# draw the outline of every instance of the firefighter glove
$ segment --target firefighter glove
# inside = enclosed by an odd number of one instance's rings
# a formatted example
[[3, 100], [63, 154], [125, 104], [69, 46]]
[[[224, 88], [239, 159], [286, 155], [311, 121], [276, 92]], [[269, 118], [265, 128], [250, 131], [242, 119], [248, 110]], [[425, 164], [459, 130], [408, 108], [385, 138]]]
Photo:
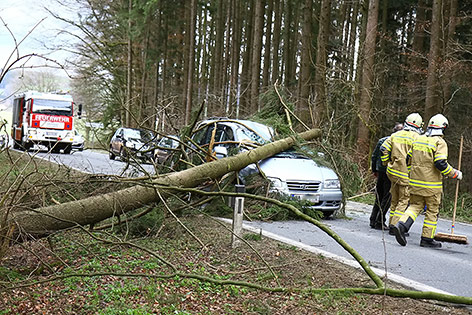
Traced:
[[461, 180], [463, 176], [462, 172], [458, 170], [455, 170], [455, 172], [453, 176], [453, 178], [458, 179], [456, 180]]

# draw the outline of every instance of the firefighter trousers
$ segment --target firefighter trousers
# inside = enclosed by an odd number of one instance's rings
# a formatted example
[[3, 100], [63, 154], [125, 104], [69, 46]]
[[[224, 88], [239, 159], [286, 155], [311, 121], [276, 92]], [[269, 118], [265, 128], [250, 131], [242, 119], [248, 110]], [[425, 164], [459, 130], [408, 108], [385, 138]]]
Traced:
[[436, 232], [438, 217], [440, 201], [441, 201], [441, 193], [438, 194], [430, 196], [423, 196], [412, 194], [410, 196], [410, 205], [401, 218], [400, 221], [403, 224], [407, 222], [408, 218], [411, 218], [414, 222], [419, 214], [424, 210], [425, 205], [427, 206], [423, 226], [422, 233], [422, 237], [433, 239]]
[[389, 225], [396, 225], [405, 212], [405, 210], [408, 206], [409, 198], [409, 185], [401, 185], [393, 179], [393, 181], [391, 177], [391, 186], [390, 190], [391, 196], [391, 201], [389, 221]]

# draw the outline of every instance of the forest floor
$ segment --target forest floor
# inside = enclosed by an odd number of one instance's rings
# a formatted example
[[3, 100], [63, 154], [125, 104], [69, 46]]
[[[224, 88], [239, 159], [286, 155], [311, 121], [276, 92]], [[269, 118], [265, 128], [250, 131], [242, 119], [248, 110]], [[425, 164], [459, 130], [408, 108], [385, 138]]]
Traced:
[[[134, 239], [119, 239], [113, 234], [73, 230], [54, 235], [49, 242], [43, 239], [14, 246], [2, 262], [0, 268], [0, 314], [471, 314], [470, 308], [427, 300], [352, 293], [347, 290], [334, 291], [328, 289], [343, 288], [375, 288], [374, 283], [365, 273], [322, 256], [313, 254], [255, 234], [245, 234], [245, 241], [236, 249], [232, 248], [229, 227], [204, 215], [191, 215], [180, 219], [195, 236], [190, 235], [180, 224], [170, 218], [166, 219], [157, 233]], [[243, 285], [249, 283], [266, 288], [293, 288], [286, 292], [271, 291]], [[217, 281], [230, 281], [225, 286], [195, 278], [208, 277]], [[402, 289], [398, 284], [388, 283], [387, 287]], [[326, 290], [319, 292], [309, 292], [306, 288]], [[178, 276], [172, 275], [173, 268], [182, 274]]]

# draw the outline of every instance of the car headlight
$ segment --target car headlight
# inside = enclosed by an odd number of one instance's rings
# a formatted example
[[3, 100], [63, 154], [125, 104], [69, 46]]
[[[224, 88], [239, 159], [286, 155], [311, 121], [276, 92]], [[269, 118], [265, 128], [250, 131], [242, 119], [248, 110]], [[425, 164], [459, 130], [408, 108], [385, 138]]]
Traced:
[[288, 187], [286, 182], [281, 180], [281, 179], [273, 177], [268, 177], [272, 184], [272, 188], [276, 190], [281, 191], [288, 193]]
[[324, 181], [324, 188], [327, 189], [340, 189], [340, 181], [337, 179], [329, 179]]
[[126, 147], [129, 148], [134, 149], [135, 145], [133, 142], [127, 141], [125, 144]]

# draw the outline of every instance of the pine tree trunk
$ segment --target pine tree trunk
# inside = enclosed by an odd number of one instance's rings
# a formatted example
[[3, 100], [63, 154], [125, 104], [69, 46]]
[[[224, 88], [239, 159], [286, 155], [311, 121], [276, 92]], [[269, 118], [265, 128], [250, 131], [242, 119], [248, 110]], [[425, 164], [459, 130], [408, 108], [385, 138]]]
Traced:
[[[313, 0], [305, 0], [303, 10], [302, 32], [301, 39], [302, 44], [301, 51], [300, 70], [299, 89], [299, 97], [298, 116], [306, 125], [313, 125], [312, 117], [309, 100], [313, 83], [312, 81], [313, 63], [314, 50], [312, 48], [312, 35], [313, 31], [312, 28]], [[317, 54], [321, 53], [318, 49]]]
[[261, 58], [263, 33], [264, 11], [264, 0], [255, 0], [255, 11], [254, 30], [253, 43], [251, 69], [251, 112], [253, 113], [260, 110], [260, 104], [258, 100], [259, 94], [261, 66]]
[[251, 69], [252, 69], [253, 32], [254, 22], [254, 6], [253, 1], [249, 1], [249, 8], [241, 8], [241, 10], [247, 14], [244, 20], [246, 24], [242, 26], [245, 31], [245, 34], [247, 34], [244, 49], [242, 70], [241, 77], [240, 92], [241, 90], [240, 99], [240, 104], [239, 109], [243, 116], [249, 116], [251, 113], [250, 104], [251, 106], [250, 93], [250, 82], [252, 73]]
[[331, 0], [322, 0], [321, 5], [321, 10], [319, 20], [319, 30], [317, 42], [316, 68], [315, 85], [315, 103], [314, 126], [320, 126], [325, 118], [327, 106], [326, 93], [326, 75], [327, 67], [326, 63], [328, 38], [330, 21], [330, 16]]
[[230, 104], [235, 103], [235, 116], [238, 120], [239, 116], [239, 105], [238, 84], [240, 60], [241, 34], [241, 9], [239, 0], [232, 0], [233, 8], [233, 27], [232, 48], [232, 52], [230, 84]]
[[193, 81], [194, 77], [195, 55], [195, 35], [196, 11], [196, 0], [191, 0], [189, 19], [189, 33], [188, 60], [187, 64], [188, 64], [186, 93], [186, 100], [185, 121], [185, 125], [189, 125], [191, 113], [193, 97]]
[[409, 71], [407, 81], [408, 92], [407, 99], [410, 108], [415, 108], [424, 107], [424, 78], [423, 71], [425, 67], [422, 61], [424, 58], [425, 48], [424, 50], [426, 16], [426, 12], [425, 8], [426, 4], [426, 0], [419, 0], [416, 10], [414, 34], [413, 36], [412, 49], [408, 62], [409, 66]]
[[[182, 187], [195, 187], [200, 184], [211, 179], [217, 179], [227, 173], [238, 171], [246, 166], [285, 150], [293, 146], [296, 142], [297, 136], [308, 141], [321, 136], [321, 130], [313, 129], [294, 136], [279, 140], [249, 151], [244, 152], [234, 156], [203, 164], [183, 171], [172, 173], [157, 177], [150, 182], [105, 194], [65, 203], [36, 209], [32, 211], [24, 211], [11, 213], [6, 226], [16, 226], [16, 234], [21, 233], [26, 236], [42, 237], [52, 232], [73, 227], [77, 225], [85, 225], [97, 223], [103, 220], [141, 207], [148, 204], [159, 202], [160, 198], [152, 184]], [[166, 196], [165, 191], [160, 191], [161, 195]], [[0, 210], [0, 216], [4, 216]]]
[[368, 161], [367, 152], [369, 152], [369, 134], [370, 116], [372, 97], [374, 86], [373, 87], [374, 75], [375, 48], [378, 18], [378, 12], [379, 0], [371, 0], [369, 3], [368, 17], [366, 31], [366, 37], [364, 45], [364, 60], [362, 70], [362, 81], [360, 91], [360, 98], [358, 111], [359, 119], [357, 139], [357, 146], [358, 156], [363, 167], [367, 168]]
[[[445, 63], [449, 64], [448, 60], [452, 58], [454, 43], [455, 34], [456, 28], [458, 21], [457, 12], [458, 0], [451, 0], [448, 20], [448, 27], [447, 38], [445, 41], [446, 45], [445, 50]], [[445, 71], [443, 88], [444, 104], [447, 105], [452, 101], [451, 97], [452, 95], [451, 90], [452, 86], [453, 74], [452, 69], [445, 68]], [[447, 112], [447, 107], [443, 109]]]
[[273, 16], [274, 4], [274, 0], [267, 0], [268, 4], [267, 11], [267, 15], [266, 13], [267, 18], [266, 29], [264, 37], [265, 37], [264, 56], [263, 66], [262, 79], [262, 87], [268, 87], [270, 80], [270, 69], [271, 51], [272, 29]]
[[272, 61], [272, 67], [271, 82], [274, 83], [278, 80], [281, 84], [280, 73], [279, 51], [281, 36], [282, 13], [283, 11], [283, 0], [275, 0], [274, 13], [274, 34], [273, 38]]
[[132, 109], [132, 89], [133, 79], [132, 81], [133, 73], [133, 51], [132, 46], [133, 44], [131, 36], [132, 21], [131, 19], [132, 11], [132, 7], [133, 3], [132, 0], [128, 0], [128, 32], [127, 55], [127, 77], [126, 94], [125, 115], [124, 113], [125, 120], [123, 125], [126, 126], [131, 127], [131, 117], [130, 113]]
[[441, 111], [440, 87], [438, 73], [438, 68], [440, 60], [440, 42], [441, 20], [441, 12], [442, 0], [433, 0], [433, 6], [431, 26], [430, 48], [428, 58], [428, 67], [426, 87], [425, 113], [424, 120], [427, 121], [434, 115]]

